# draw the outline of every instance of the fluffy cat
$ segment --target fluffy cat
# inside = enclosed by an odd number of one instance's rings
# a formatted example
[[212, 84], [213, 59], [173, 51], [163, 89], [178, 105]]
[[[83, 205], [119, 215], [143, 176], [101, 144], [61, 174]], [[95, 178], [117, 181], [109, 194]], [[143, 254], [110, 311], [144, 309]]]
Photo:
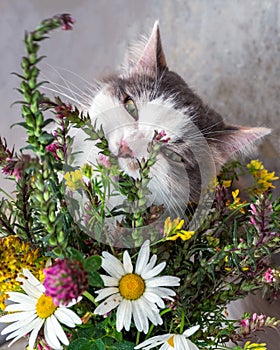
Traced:
[[[216, 112], [210, 108], [193, 92], [179, 75], [168, 69], [161, 41], [158, 22], [156, 22], [149, 38], [130, 51], [121, 73], [106, 78], [98, 83], [88, 111], [93, 121], [102, 126], [109, 143], [109, 149], [118, 159], [120, 167], [130, 176], [137, 178], [138, 172], [138, 164], [136, 160], [147, 156], [147, 145], [151, 141], [155, 129], [159, 132], [164, 130], [170, 139], [160, 151], [156, 164], [152, 167], [149, 188], [152, 195], [151, 201], [157, 204], [163, 204], [174, 211], [184, 208], [189, 201], [198, 202], [200, 198], [202, 189], [219, 171], [222, 165], [231, 158], [237, 152], [245, 153], [259, 139], [271, 131], [266, 128], [257, 127], [253, 128], [226, 124], [222, 117]], [[87, 144], [85, 151], [86, 158], [92, 161], [94, 157], [93, 144]]]

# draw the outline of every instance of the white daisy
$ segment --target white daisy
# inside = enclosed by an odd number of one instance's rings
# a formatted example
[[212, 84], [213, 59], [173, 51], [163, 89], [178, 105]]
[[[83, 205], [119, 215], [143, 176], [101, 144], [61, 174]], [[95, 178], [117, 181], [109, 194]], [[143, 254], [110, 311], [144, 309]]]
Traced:
[[23, 269], [23, 277], [16, 278], [21, 283], [21, 287], [26, 294], [19, 292], [9, 292], [9, 300], [14, 303], [9, 305], [5, 309], [9, 314], [0, 317], [0, 323], [13, 323], [1, 331], [2, 335], [10, 333], [6, 339], [7, 340], [14, 338], [9, 346], [21, 338], [30, 333], [29, 340], [29, 349], [33, 349], [39, 332], [44, 324], [44, 337], [49, 346], [54, 349], [62, 349], [61, 343], [65, 345], [69, 344], [68, 339], [60, 324], [61, 323], [72, 329], [77, 324], [81, 324], [81, 319], [72, 311], [66, 308], [74, 304], [66, 306], [55, 306], [51, 297], [45, 295], [45, 287], [34, 276], [28, 269]]
[[97, 291], [98, 295], [95, 301], [105, 300], [95, 309], [94, 313], [100, 315], [105, 315], [113, 309], [118, 307], [117, 312], [116, 328], [118, 332], [124, 328], [128, 331], [130, 327], [132, 315], [137, 330], [147, 334], [149, 326], [149, 320], [155, 325], [159, 325], [163, 323], [158, 309], [166, 307], [162, 299], [165, 298], [172, 300], [171, 296], [177, 295], [174, 291], [165, 287], [174, 286], [178, 286], [180, 279], [172, 276], [166, 276], [156, 277], [166, 266], [165, 261], [156, 266], [157, 255], [153, 255], [149, 262], [150, 254], [149, 240], [142, 245], [138, 255], [134, 273], [133, 267], [129, 253], [126, 250], [123, 255], [123, 264], [115, 257], [107, 252], [102, 252], [102, 268], [111, 276], [103, 275], [101, 276], [104, 282], [105, 288]]
[[139, 349], [148, 350], [161, 345], [160, 350], [199, 350], [199, 348], [192, 342], [187, 338], [193, 334], [199, 329], [199, 325], [192, 327], [188, 329], [181, 335], [175, 334], [168, 334], [156, 336], [149, 339], [134, 347], [134, 349]]

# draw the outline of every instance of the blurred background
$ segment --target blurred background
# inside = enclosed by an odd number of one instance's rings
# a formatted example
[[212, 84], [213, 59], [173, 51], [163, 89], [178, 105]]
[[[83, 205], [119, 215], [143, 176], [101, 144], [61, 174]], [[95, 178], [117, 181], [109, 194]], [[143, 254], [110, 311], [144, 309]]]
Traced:
[[[58, 30], [51, 34], [52, 38], [42, 44], [41, 53], [47, 56], [40, 66], [43, 79], [66, 86], [72, 83], [83, 91], [86, 86], [85, 80], [89, 82], [118, 68], [122, 63], [127, 46], [144, 34], [149, 34], [156, 19], [160, 21], [161, 36], [169, 68], [180, 74], [202, 99], [232, 123], [255, 126], [265, 126], [273, 129], [272, 134], [264, 139], [257, 156], [270, 171], [280, 172], [280, 55], [280, 0], [147, 0], [78, 0], [0, 0], [0, 99], [1, 103], [0, 122], [0, 135], [6, 137], [10, 147], [20, 148], [24, 143], [24, 134], [20, 127], [10, 128], [11, 124], [21, 121], [20, 108], [10, 104], [21, 98], [15, 89], [18, 85], [18, 79], [10, 72], [20, 72], [20, 59], [24, 54], [23, 39], [25, 30], [31, 30], [39, 24], [41, 20], [59, 13], [70, 13], [76, 19], [75, 30], [66, 32]], [[280, 317], [280, 308], [279, 301], [272, 306], [256, 297], [242, 302], [234, 303], [230, 309], [233, 317], [240, 317], [244, 311], [257, 311]], [[272, 333], [257, 335], [261, 339], [271, 343], [267, 349], [278, 350], [280, 337], [275, 331], [272, 338]], [[0, 184], [9, 190], [9, 185], [0, 173]], [[24, 349], [24, 345], [19, 345], [18, 349]]]

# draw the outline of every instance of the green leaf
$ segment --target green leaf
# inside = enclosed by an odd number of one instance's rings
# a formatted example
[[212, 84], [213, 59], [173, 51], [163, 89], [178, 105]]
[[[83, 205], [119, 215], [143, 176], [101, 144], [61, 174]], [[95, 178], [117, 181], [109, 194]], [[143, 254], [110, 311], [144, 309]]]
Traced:
[[89, 272], [88, 270], [88, 277], [89, 285], [95, 287], [103, 287], [104, 284], [102, 278], [101, 278], [99, 273], [95, 272]]
[[45, 120], [43, 124], [43, 128], [44, 127], [49, 124], [55, 121], [54, 120], [54, 119], [49, 118]]
[[91, 272], [98, 270], [100, 268], [102, 261], [100, 256], [92, 256], [88, 258], [87, 258], [85, 262], [84, 267], [86, 271]]
[[131, 342], [127, 341], [122, 341], [124, 342], [119, 342], [115, 344], [114, 343], [114, 348], [117, 350], [134, 350], [135, 344]]
[[26, 122], [17, 122], [19, 123], [15, 123], [10, 126], [10, 128], [13, 128], [15, 126], [21, 126], [28, 130], [32, 130], [32, 127], [28, 126]]
[[38, 139], [39, 142], [41, 142], [45, 144], [49, 144], [50, 143], [55, 139], [54, 136], [46, 132], [43, 132], [43, 133]]
[[82, 254], [83, 253], [81, 253], [76, 249], [72, 247], [68, 247], [67, 249], [72, 259], [75, 260], [79, 261], [83, 263], [84, 263], [84, 258]]
[[101, 327], [101, 325], [96, 326], [96, 327], [92, 325], [86, 326], [88, 325], [83, 325], [85, 326], [80, 326], [78, 329], [78, 337], [80, 338], [84, 338], [91, 339], [96, 338], [96, 339], [104, 337], [106, 334], [106, 333], [105, 329]]
[[86, 338], [80, 338], [75, 340], [69, 345], [68, 350], [95, 350], [94, 343], [92, 343], [92, 341]]

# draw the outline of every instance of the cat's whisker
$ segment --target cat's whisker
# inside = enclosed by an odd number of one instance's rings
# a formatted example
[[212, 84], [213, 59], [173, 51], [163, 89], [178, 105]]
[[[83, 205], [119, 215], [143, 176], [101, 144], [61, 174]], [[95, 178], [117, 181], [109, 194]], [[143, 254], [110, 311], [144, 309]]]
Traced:
[[[72, 95], [72, 100], [75, 99], [79, 101], [80, 99], [80, 104], [82, 104], [82, 100], [86, 105], [90, 105], [90, 103], [92, 99], [93, 92], [92, 85], [89, 85], [88, 81], [86, 83], [88, 86], [87, 90], [89, 90], [87, 94], [85, 89], [83, 90], [77, 86], [77, 85], [70, 81], [65, 78], [55, 67], [48, 64], [45, 64], [47, 67], [52, 69], [55, 73], [63, 82], [63, 84], [60, 84], [50, 79], [49, 80], [47, 75], [42, 73], [42, 74], [50, 84], [51, 84], [58, 90], [57, 92], [61, 94], [62, 93], [67, 94], [68, 98]], [[78, 75], [71, 72], [71, 74], [83, 81], [83, 85], [84, 83], [84, 79], [80, 78]]]
[[73, 102], [79, 106], [83, 107], [81, 108], [86, 108], [86, 105], [83, 105], [80, 100], [77, 99], [72, 97], [67, 94], [63, 92], [49, 87], [45, 85], [46, 86], [42, 86], [42, 89], [44, 89], [52, 92], [56, 94], [58, 94]]
[[81, 103], [83, 100], [87, 105], [89, 104], [89, 100], [87, 99], [85, 95], [80, 94], [73, 90], [69, 88], [67, 88], [61, 84], [55, 82], [49, 81], [51, 85], [58, 89], [57, 90], [59, 94], [66, 93], [68, 92], [71, 93], [73, 99], [75, 99]]
[[60, 67], [48, 64], [49, 63], [44, 62], [44, 66], [45, 65], [52, 69], [60, 75], [61, 78], [62, 76], [63, 75], [58, 72], [61, 71], [63, 71], [69, 73], [75, 77], [82, 81], [82, 82], [87, 84], [89, 88], [94, 88], [94, 84], [91, 82], [90, 82], [83, 77], [78, 74], [75, 72], [66, 68], [62, 67]]
[[[70, 89], [70, 85], [69, 83], [62, 75], [58, 70], [53, 67], [52, 68], [53, 70], [56, 74], [63, 82], [65, 85], [65, 86], [53, 81], [49, 80], [51, 84], [52, 84], [57, 88], [62, 88], [64, 89], [71, 94], [73, 98], [77, 98], [77, 95], [71, 87]], [[64, 90], [60, 91], [63, 92], [63, 91]]]

